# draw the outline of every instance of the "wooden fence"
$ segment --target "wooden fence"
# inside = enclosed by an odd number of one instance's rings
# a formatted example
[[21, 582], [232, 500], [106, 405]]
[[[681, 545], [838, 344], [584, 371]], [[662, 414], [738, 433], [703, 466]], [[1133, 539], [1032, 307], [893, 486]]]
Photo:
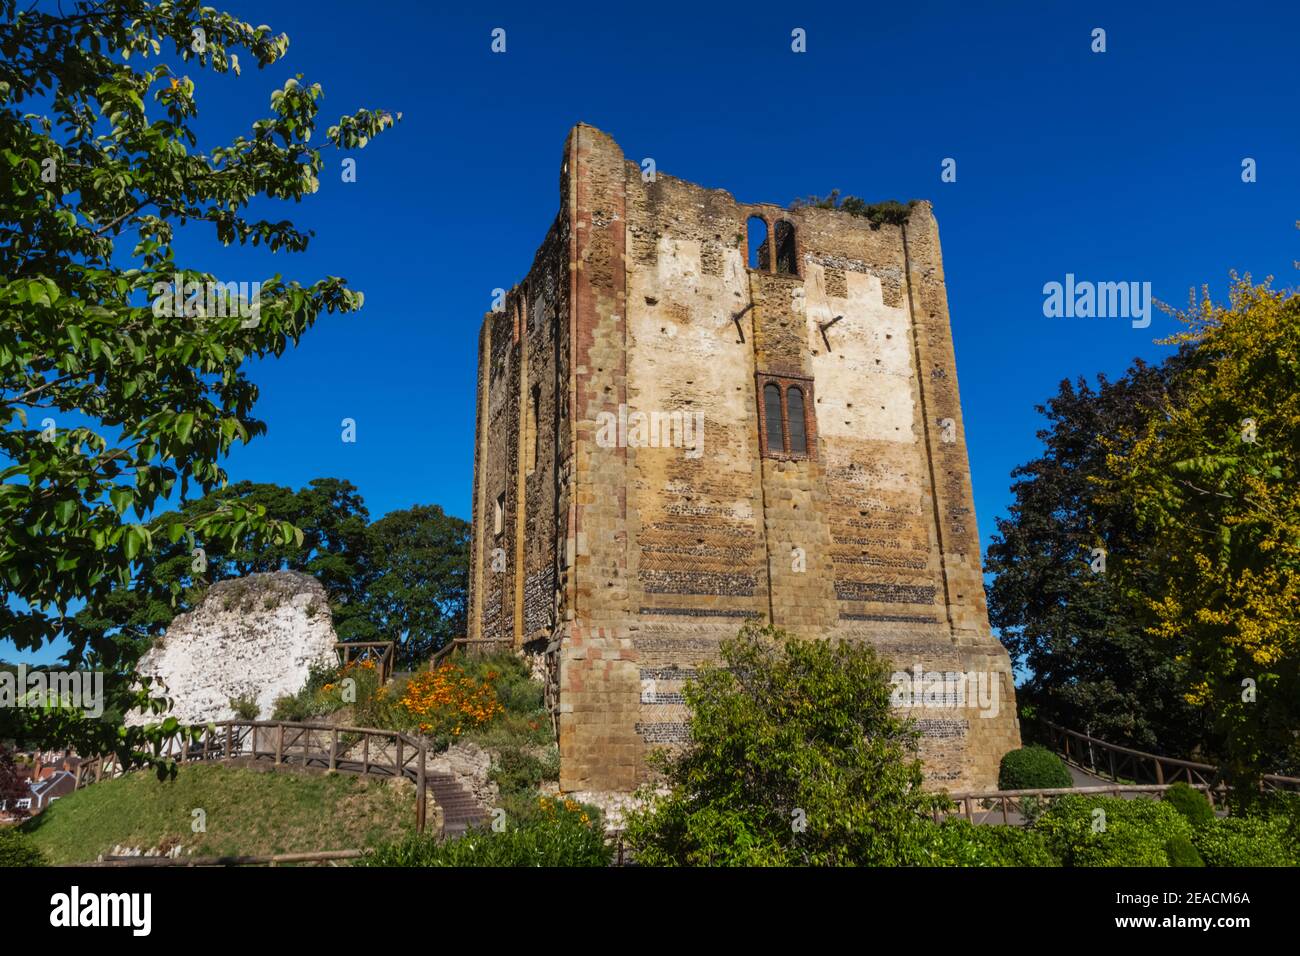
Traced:
[[[268, 762], [271, 766], [326, 770], [372, 777], [405, 777], [416, 784], [416, 829], [423, 833], [427, 817], [427, 751], [425, 742], [397, 731], [293, 722], [229, 720], [175, 733], [154, 748], [153, 759], [171, 759], [178, 762], [247, 760]], [[113, 777], [146, 764], [142, 759], [125, 768], [116, 754], [82, 762], [76, 772], [76, 785], [78, 789], [108, 777]]]
[[431, 665], [435, 666], [457, 651], [465, 652], [474, 651], [480, 653], [486, 653], [496, 649], [512, 649], [514, 645], [512, 639], [474, 639], [459, 637], [449, 642], [432, 655], [430, 661]]
[[[947, 816], [963, 815], [971, 823], [995, 822], [999, 815], [1003, 824], [1026, 824], [1034, 817], [1035, 806], [1026, 807], [1026, 802], [1040, 803], [1044, 799], [1068, 795], [1137, 796], [1158, 796], [1168, 790], [1173, 784], [1157, 785], [1125, 785], [1037, 789], [1004, 791], [1000, 790], [950, 793], [949, 797], [956, 803], [957, 809], [951, 813], [934, 812], [936, 822]], [[1203, 784], [1191, 784], [1194, 788], [1205, 793], [1214, 805], [1216, 793], [1221, 796], [1227, 792], [1225, 787], [1216, 788]]]
[[395, 654], [395, 641], [384, 642], [336, 642], [334, 646], [341, 665], [346, 667], [350, 662], [368, 660], [373, 661], [377, 670], [380, 685], [386, 683], [393, 674]]
[[278, 854], [267, 856], [226, 856], [222, 857], [164, 856], [101, 856], [96, 862], [76, 865], [81, 866], [120, 868], [185, 867], [264, 865], [273, 867], [284, 864], [327, 863], [334, 865], [338, 862], [358, 859], [365, 856], [370, 850], [350, 849], [346, 850]]
[[[1096, 775], [1116, 781], [1126, 779], [1159, 786], [1176, 782], [1183, 782], [1201, 789], [1219, 788], [1223, 780], [1220, 770], [1214, 765], [1153, 754], [1117, 745], [1044, 721], [1050, 745], [1069, 762]], [[1262, 776], [1260, 784], [1262, 790], [1300, 790], [1300, 778], [1270, 774]]]

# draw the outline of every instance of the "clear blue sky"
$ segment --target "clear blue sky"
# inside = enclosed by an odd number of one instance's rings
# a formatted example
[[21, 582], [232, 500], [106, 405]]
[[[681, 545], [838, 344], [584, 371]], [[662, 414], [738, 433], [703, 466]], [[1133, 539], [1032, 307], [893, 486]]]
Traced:
[[[269, 93], [295, 73], [326, 88], [322, 115], [329, 121], [363, 106], [403, 112], [404, 121], [358, 154], [358, 182], [343, 184], [331, 153], [318, 195], [278, 213], [318, 232], [309, 253], [296, 256], [219, 248], [200, 225], [179, 247], [182, 261], [232, 279], [258, 279], [278, 270], [302, 281], [338, 274], [366, 293], [366, 307], [355, 317], [326, 316], [295, 351], [253, 368], [269, 432], [226, 462], [232, 478], [300, 486], [318, 475], [346, 478], [358, 485], [374, 517], [420, 502], [470, 517], [477, 333], [492, 291], [521, 279], [558, 208], [559, 164], [568, 127], [581, 120], [608, 131], [631, 158], [653, 157], [660, 171], [733, 193], [740, 201], [782, 202], [836, 188], [871, 200], [929, 198], [939, 220], [980, 533], [985, 544], [1009, 501], [1009, 471], [1037, 453], [1035, 408], [1066, 377], [1121, 372], [1134, 356], [1157, 357], [1174, 323], [1160, 312], [1144, 331], [1120, 319], [1045, 319], [1042, 286], [1071, 272], [1081, 279], [1150, 281], [1155, 298], [1181, 306], [1202, 282], [1222, 297], [1230, 268], [1294, 285], [1300, 250], [1300, 157], [1295, 39], [1300, 33], [1300, 7], [1293, 3], [948, 3], [806, 4], [496, 4], [481, 12], [446, 12], [427, 2], [213, 2], [291, 36], [290, 54], [273, 68], [223, 78], [192, 69], [207, 148], [225, 142], [267, 112]], [[340, 442], [340, 421], [357, 420], [357, 443]], [[1107, 53], [1090, 52], [1094, 27], [1107, 30]], [[940, 182], [941, 161], [957, 160], [957, 183]], [[489, 51], [495, 27], [507, 30], [507, 53]], [[807, 53], [791, 53], [791, 30], [807, 31]], [[1258, 182], [1240, 180], [1244, 157], [1257, 160]]]

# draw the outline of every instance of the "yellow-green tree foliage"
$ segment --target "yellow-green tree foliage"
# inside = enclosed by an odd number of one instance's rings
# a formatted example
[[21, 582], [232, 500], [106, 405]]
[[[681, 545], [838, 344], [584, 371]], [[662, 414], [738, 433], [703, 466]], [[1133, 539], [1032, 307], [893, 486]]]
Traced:
[[1176, 396], [1130, 436], [1113, 436], [1107, 494], [1130, 501], [1143, 525], [1155, 531], [1153, 550], [1143, 557], [1163, 570], [1156, 590], [1133, 595], [1153, 611], [1152, 638], [1169, 642], [1190, 664], [1185, 699], [1207, 710], [1213, 721], [1215, 757], [1236, 784], [1250, 783], [1262, 772], [1296, 769], [1300, 717], [1300, 295], [1235, 278], [1228, 305], [1214, 304], [1206, 291], [1181, 317], [1187, 328], [1166, 344], [1192, 344], [1196, 356], [1171, 395]]

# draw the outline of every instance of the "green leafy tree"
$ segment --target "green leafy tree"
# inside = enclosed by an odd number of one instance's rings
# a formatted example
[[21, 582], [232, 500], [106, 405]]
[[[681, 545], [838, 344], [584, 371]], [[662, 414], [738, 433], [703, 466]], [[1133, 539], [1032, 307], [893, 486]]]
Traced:
[[1099, 481], [1110, 474], [1104, 438], [1135, 428], [1165, 401], [1176, 375], [1189, 359], [1183, 354], [1154, 367], [1139, 360], [1118, 380], [1099, 375], [1095, 387], [1083, 379], [1061, 382], [1058, 393], [1038, 408], [1048, 425], [1038, 432], [1043, 454], [1012, 472], [1014, 500], [987, 548], [984, 570], [994, 576], [987, 589], [990, 619], [1017, 665], [1028, 672], [1017, 694], [1023, 708], [1053, 722], [1089, 732], [1109, 741], [1182, 756], [1195, 753], [1204, 739], [1205, 721], [1181, 696], [1186, 668], [1178, 659], [1176, 645], [1155, 643], [1144, 629], [1150, 615], [1120, 583], [1119, 570], [1152, 591], [1160, 586], [1161, 566], [1147, 560], [1152, 535], [1139, 528], [1130, 503], [1120, 500], [1104, 501]]
[[[280, 354], [297, 343], [321, 313], [359, 309], [363, 298], [334, 276], [304, 286], [275, 274], [262, 281], [254, 321], [224, 292], [205, 309], [195, 296], [217, 277], [176, 257], [176, 227], [206, 222], [221, 242], [260, 245], [290, 253], [306, 249], [311, 237], [288, 221], [254, 218], [247, 210], [256, 199], [299, 201], [317, 189], [323, 148], [355, 149], [397, 121], [390, 113], [362, 110], [326, 129], [326, 146], [311, 146], [322, 89], [292, 78], [272, 94], [269, 113], [227, 145], [203, 149], [193, 129], [198, 109], [193, 71], [239, 72], [241, 52], [262, 68], [282, 59], [289, 39], [192, 0], [81, 0], [58, 12], [20, 10], [16, 0], [0, 1], [0, 312], [0, 631], [26, 650], [66, 636], [69, 664], [107, 670], [109, 707], [145, 704], [147, 691], [132, 692], [129, 651], [98, 626], [77, 624], [69, 610], [79, 601], [95, 613], [116, 589], [126, 586], [161, 541], [145, 517], [177, 487], [208, 492], [226, 483], [219, 462], [235, 442], [246, 442], [266, 429], [252, 414], [259, 391], [245, 374], [249, 359]], [[162, 538], [236, 542], [251, 532], [290, 544], [294, 529], [236, 501], [168, 526]], [[38, 720], [40, 735], [91, 751], [132, 749], [160, 731], [129, 730], [58, 711]], [[167, 290], [180, 276], [182, 309], [165, 308]]]
[[77, 615], [79, 624], [88, 629], [115, 630], [119, 640], [141, 650], [168, 627], [174, 615], [193, 608], [209, 584], [229, 578], [290, 568], [316, 576], [328, 592], [336, 631], [341, 640], [396, 640], [402, 664], [417, 665], [453, 637], [464, 634], [467, 596], [469, 525], [432, 504], [394, 512], [372, 523], [359, 490], [346, 480], [319, 477], [298, 491], [278, 485], [236, 482], [155, 518], [149, 526], [156, 532], [233, 502], [296, 528], [301, 537], [287, 543], [248, 532], [233, 541], [205, 547], [201, 566], [197, 566], [189, 540], [164, 541], [144, 559], [130, 588], [117, 588], [102, 603]]
[[[370, 635], [360, 598], [366, 577], [368, 512], [355, 486], [337, 479], [316, 479], [298, 492], [279, 485], [236, 482], [153, 518], [148, 526], [158, 545], [139, 560], [137, 574], [129, 587], [120, 587], [76, 616], [77, 625], [90, 632], [115, 632], [119, 644], [141, 649], [166, 630], [175, 614], [191, 610], [211, 583], [252, 573], [290, 569], [315, 574], [329, 591], [339, 633]], [[296, 528], [299, 533], [293, 539], [269, 538], [251, 528], [233, 540], [168, 539], [167, 528], [191, 525], [199, 516], [233, 505], [265, 515], [266, 519]]]
[[692, 713], [689, 741], [677, 755], [659, 750], [653, 757], [670, 791], [628, 817], [626, 836], [639, 861], [651, 865], [901, 865], [925, 863], [931, 837], [929, 813], [943, 799], [922, 792], [923, 773], [916, 752], [918, 732], [891, 709], [890, 668], [869, 646], [798, 640], [777, 629], [749, 624], [721, 647], [722, 666], [705, 668], [684, 692]]
[[418, 505], [406, 510], [391, 512], [370, 526], [371, 565], [375, 570], [374, 578], [367, 583], [365, 599], [367, 618], [376, 633], [399, 642], [399, 660], [410, 667], [427, 660], [432, 652], [466, 631], [470, 526], [464, 520], [447, 514], [437, 505]]
[[1206, 291], [1181, 317], [1187, 330], [1168, 341], [1193, 348], [1196, 360], [1182, 375], [1179, 389], [1135, 427], [1106, 438], [1110, 478], [1104, 485], [1107, 500], [1127, 502], [1151, 540], [1145, 564], [1159, 568], [1158, 586], [1152, 588], [1131, 564], [1120, 568], [1121, 580], [1133, 602], [1148, 611], [1153, 644], [1175, 648], [1187, 665], [1178, 691], [1210, 722], [1211, 756], [1245, 800], [1258, 795], [1257, 781], [1262, 772], [1294, 772], [1300, 765], [1300, 471], [1300, 294], [1254, 284], [1247, 277], [1235, 281], [1227, 305], [1214, 302]]

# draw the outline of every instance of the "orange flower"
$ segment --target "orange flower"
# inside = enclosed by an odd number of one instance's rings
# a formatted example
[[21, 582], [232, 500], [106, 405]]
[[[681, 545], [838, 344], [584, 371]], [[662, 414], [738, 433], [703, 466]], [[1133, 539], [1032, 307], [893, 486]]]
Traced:
[[493, 690], [486, 682], [480, 682], [467, 675], [457, 666], [448, 662], [432, 670], [419, 673], [409, 681], [399, 701], [402, 708], [414, 716], [431, 719], [420, 722], [421, 732], [430, 732], [429, 728], [441, 727], [456, 735], [461, 735], [466, 722], [473, 726], [483, 725], [504, 711]]

